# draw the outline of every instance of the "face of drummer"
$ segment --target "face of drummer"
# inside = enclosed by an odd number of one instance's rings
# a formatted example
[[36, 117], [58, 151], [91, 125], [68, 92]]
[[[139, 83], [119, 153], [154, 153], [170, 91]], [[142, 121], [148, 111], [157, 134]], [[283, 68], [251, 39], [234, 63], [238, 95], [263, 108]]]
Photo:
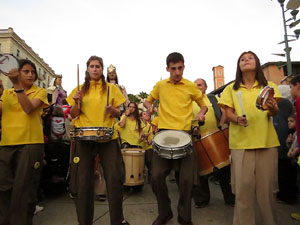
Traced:
[[136, 109], [135, 105], [133, 104], [129, 104], [128, 109], [130, 114], [134, 114]]
[[150, 122], [150, 116], [148, 112], [142, 112], [142, 118], [143, 120], [148, 122], [149, 120]]
[[97, 60], [92, 60], [89, 64], [87, 70], [88, 74], [89, 73], [91, 80], [95, 80], [96, 81], [100, 80], [101, 77], [103, 73], [103, 68], [99, 61]]
[[243, 73], [246, 72], [252, 72], [256, 70], [256, 63], [254, 55], [250, 53], [246, 53], [240, 58], [239, 65], [239, 66], [241, 70]]
[[179, 82], [182, 78], [184, 70], [185, 67], [183, 62], [181, 61], [180, 61], [176, 63], [170, 62], [167, 68], [166, 68], [167, 70], [170, 74], [170, 78], [171, 82], [175, 84]]
[[62, 80], [59, 76], [57, 79], [56, 77], [55, 84], [57, 86], [61, 86], [62, 84]]
[[19, 74], [20, 72], [19, 80], [22, 84], [25, 87], [23, 88], [28, 88], [32, 86], [35, 80], [37, 74], [36, 73], [35, 69], [29, 64], [26, 64], [20, 69]]
[[205, 83], [202, 79], [196, 79], [198, 80], [194, 80], [196, 81], [194, 82], [201, 91], [204, 95], [205, 94], [207, 89], [207, 85]]

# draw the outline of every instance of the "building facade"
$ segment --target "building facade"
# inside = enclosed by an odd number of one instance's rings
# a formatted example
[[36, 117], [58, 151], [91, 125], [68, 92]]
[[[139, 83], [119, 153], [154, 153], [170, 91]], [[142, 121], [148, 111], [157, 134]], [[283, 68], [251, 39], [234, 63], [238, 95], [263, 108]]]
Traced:
[[[52, 68], [46, 63], [44, 61], [38, 54], [34, 52], [32, 48], [25, 43], [25, 41], [20, 38], [13, 30], [13, 28], [6, 29], [0, 29], [0, 55], [6, 54], [10, 54], [19, 59], [28, 59], [32, 61], [36, 65], [38, 78], [34, 84], [42, 88], [48, 88], [51, 80], [57, 76]], [[8, 77], [7, 77], [1, 73], [0, 78], [2, 80], [4, 88], [11, 88], [12, 84]]]
[[223, 86], [225, 84], [224, 75], [224, 67], [220, 65], [212, 68], [213, 72], [214, 85], [214, 89], [218, 89], [218, 88]]

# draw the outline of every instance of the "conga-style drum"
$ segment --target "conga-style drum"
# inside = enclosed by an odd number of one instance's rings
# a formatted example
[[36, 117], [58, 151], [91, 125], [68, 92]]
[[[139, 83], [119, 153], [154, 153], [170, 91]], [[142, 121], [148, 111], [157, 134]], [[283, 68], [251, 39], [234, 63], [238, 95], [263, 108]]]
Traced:
[[139, 148], [124, 148], [126, 149], [121, 149], [124, 163], [125, 165], [125, 180], [124, 185], [127, 186], [136, 186], [143, 185], [144, 183], [145, 160], [144, 155], [145, 155], [145, 151]]
[[207, 175], [220, 169], [230, 164], [229, 156], [230, 154], [228, 138], [229, 134], [229, 128], [227, 125], [220, 128], [222, 129], [217, 128], [209, 131], [201, 135], [201, 139], [195, 140], [195, 146], [197, 150], [198, 160], [199, 175], [202, 176]]

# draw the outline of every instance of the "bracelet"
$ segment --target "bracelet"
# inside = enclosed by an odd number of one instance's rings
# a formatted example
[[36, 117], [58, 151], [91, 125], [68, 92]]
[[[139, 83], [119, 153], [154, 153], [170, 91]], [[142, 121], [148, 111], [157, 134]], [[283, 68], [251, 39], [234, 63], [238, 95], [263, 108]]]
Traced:
[[15, 94], [16, 93], [20, 93], [24, 92], [24, 88], [20, 88], [22, 89], [14, 89]]

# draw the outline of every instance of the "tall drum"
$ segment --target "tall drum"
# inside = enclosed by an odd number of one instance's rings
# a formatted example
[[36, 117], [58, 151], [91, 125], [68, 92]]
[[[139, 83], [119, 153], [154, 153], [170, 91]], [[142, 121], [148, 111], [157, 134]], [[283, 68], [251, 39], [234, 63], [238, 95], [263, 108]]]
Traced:
[[127, 186], [139, 186], [144, 184], [144, 179], [145, 163], [145, 159], [144, 154], [145, 156], [145, 151], [139, 148], [124, 148], [126, 149], [121, 149], [125, 166], [125, 180], [124, 185]]
[[218, 130], [218, 128], [209, 131], [203, 134], [202, 135], [200, 140], [195, 140], [195, 146], [197, 150], [198, 157], [198, 161], [199, 175], [202, 176], [207, 175], [230, 164], [229, 158], [230, 154], [228, 138], [229, 134], [229, 128], [227, 125]]

